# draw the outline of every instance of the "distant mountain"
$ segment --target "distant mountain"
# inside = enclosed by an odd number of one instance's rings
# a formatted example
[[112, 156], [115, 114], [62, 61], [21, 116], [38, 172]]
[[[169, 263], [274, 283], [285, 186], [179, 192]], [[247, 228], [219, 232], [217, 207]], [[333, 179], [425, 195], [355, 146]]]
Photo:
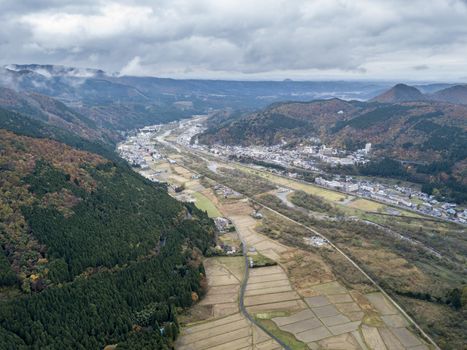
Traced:
[[444, 89], [451, 87], [456, 85], [457, 84], [447, 83], [430, 83], [432, 84], [413, 85], [413, 87], [417, 88], [417, 89], [424, 94], [431, 94]]
[[419, 101], [426, 100], [426, 98], [417, 88], [403, 84], [397, 84], [387, 91], [371, 99], [372, 102], [389, 103], [403, 102], [412, 101]]
[[467, 85], [456, 85], [436, 92], [429, 96], [432, 100], [443, 101], [458, 104], [467, 104]]
[[403, 84], [397, 84], [392, 88], [373, 98], [369, 101], [384, 103], [392, 103], [414, 101], [432, 100], [452, 103], [455, 104], [467, 104], [467, 85], [441, 84], [420, 85], [416, 87], [410, 86]]
[[18, 92], [32, 92], [53, 97], [91, 119], [100, 127], [117, 130], [126, 130], [141, 126], [174, 120], [221, 109], [252, 110], [265, 107], [272, 102], [335, 98], [366, 100], [374, 96], [380, 91], [388, 88], [388, 83], [340, 81], [333, 82], [305, 81], [235, 81], [213, 80], [183, 80], [149, 77], [120, 76], [116, 74], [108, 74], [100, 70], [48, 65], [27, 64], [29, 65], [7, 65], [0, 69], [0, 86], [10, 88]]
[[26, 74], [29, 72], [33, 72], [37, 74], [42, 75], [49, 78], [52, 77], [62, 76], [65, 77], [75, 77], [84, 78], [97, 77], [105, 75], [104, 71], [98, 69], [86, 68], [79, 68], [56, 65], [27, 64], [12, 64], [4, 66], [4, 68], [14, 72], [18, 72], [22, 74]]

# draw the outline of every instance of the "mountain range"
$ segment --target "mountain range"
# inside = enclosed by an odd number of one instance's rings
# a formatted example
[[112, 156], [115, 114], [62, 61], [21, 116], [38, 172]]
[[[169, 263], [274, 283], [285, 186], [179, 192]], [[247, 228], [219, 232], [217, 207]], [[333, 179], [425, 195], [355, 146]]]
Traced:
[[467, 104], [467, 85], [456, 85], [450, 86], [436, 90], [430, 93], [423, 93], [415, 87], [404, 84], [398, 84], [387, 91], [369, 100], [373, 102], [388, 103], [392, 103], [412, 101], [430, 101], [428, 100], [446, 102], [457, 104]]
[[206, 113], [213, 109], [231, 109], [252, 110], [265, 107], [270, 103], [287, 100], [305, 100], [338, 97], [349, 99], [369, 99], [389, 86], [385, 82], [341, 82], [247, 81], [200, 80], [179, 80], [163, 78], [123, 76], [116, 74], [108, 74], [98, 69], [82, 69], [62, 66], [29, 64], [31, 65], [7, 65], [0, 69], [0, 86], [11, 89], [17, 92], [36, 93], [54, 98], [95, 122], [100, 127], [116, 130], [126, 130], [146, 125], [169, 121], [194, 115]]

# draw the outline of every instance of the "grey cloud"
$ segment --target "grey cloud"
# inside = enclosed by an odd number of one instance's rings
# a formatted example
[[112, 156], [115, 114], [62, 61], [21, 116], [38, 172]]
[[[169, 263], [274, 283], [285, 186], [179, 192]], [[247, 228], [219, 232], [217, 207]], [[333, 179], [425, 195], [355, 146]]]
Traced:
[[412, 67], [414, 70], [419, 71], [428, 70], [429, 68], [429, 66], [424, 64], [420, 65], [416, 65]]
[[464, 59], [467, 55], [467, 7], [465, 1], [457, 0], [410, 1], [394, 0], [355, 1], [345, 0], [319, 0], [315, 1], [285, 0], [173, 0], [69, 1], [51, 0], [39, 1], [0, 1], [0, 18], [3, 27], [0, 33], [0, 63], [51, 63], [101, 68], [108, 71], [122, 71], [128, 74], [144, 74], [170, 76], [243, 77], [248, 76], [285, 77], [294, 72], [309, 77], [320, 75], [357, 78], [387, 78], [389, 66], [394, 74], [414, 79], [429, 74], [434, 77], [454, 79], [467, 73], [467, 64]]

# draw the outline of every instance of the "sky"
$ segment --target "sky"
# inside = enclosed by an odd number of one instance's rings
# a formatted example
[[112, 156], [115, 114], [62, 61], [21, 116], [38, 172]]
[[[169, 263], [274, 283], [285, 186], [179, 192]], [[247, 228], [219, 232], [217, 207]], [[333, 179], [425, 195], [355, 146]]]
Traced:
[[97, 68], [124, 75], [139, 75], [182, 78], [202, 78], [264, 80], [268, 79], [279, 80], [287, 78], [297, 80], [343, 79], [423, 81], [467, 81], [467, 0], [236, 0], [73, 0], [0, 0], [0, 64], [22, 63], [57, 64], [71, 66]]

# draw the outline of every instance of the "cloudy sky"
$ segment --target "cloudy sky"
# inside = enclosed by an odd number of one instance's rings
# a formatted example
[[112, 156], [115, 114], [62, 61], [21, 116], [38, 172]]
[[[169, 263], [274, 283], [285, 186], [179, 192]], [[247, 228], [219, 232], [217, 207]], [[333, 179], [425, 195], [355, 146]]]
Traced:
[[0, 64], [19, 63], [46, 63], [98, 68], [122, 74], [185, 77], [247, 79], [372, 79], [440, 81], [467, 81], [467, 0], [228, 0], [73, 0], [0, 0]]

